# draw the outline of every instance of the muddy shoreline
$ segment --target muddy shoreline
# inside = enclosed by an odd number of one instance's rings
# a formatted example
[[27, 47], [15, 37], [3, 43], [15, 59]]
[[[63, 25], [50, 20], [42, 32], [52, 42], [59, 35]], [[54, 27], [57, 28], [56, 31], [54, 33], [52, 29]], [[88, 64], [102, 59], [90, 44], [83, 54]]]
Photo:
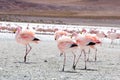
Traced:
[[120, 27], [120, 19], [92, 19], [78, 18], [62, 18], [48, 17], [39, 17], [35, 16], [37, 17], [33, 16], [35, 17], [31, 16], [25, 16], [11, 15], [0, 15], [0, 21], [5, 21], [20, 22], [26, 22], [37, 23], [41, 23], [56, 24], [64, 24], [77, 25], [92, 26], [98, 26], [113, 27]]

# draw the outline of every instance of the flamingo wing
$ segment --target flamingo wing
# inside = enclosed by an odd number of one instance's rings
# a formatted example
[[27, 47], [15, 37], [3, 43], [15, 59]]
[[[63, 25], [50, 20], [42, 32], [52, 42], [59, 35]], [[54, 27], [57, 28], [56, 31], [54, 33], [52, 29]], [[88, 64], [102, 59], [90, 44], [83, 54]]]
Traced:
[[25, 31], [20, 33], [20, 37], [25, 40], [33, 40], [34, 38], [34, 33], [31, 31]]

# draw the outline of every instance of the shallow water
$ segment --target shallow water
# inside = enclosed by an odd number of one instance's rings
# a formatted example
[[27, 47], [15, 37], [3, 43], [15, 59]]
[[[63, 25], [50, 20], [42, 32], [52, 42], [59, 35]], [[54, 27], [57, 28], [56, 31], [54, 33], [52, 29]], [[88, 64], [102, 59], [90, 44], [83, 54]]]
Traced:
[[[109, 46], [110, 40], [108, 39], [104, 39], [103, 42], [106, 43], [101, 46], [98, 46], [98, 49], [97, 60], [95, 63], [94, 58], [94, 49], [91, 53], [90, 58], [91, 62], [87, 62], [87, 70], [84, 70], [84, 63], [83, 56], [80, 56], [83, 58], [81, 58], [75, 71], [72, 68], [72, 63], [73, 57], [72, 53], [67, 53], [67, 60], [65, 68], [65, 72], [63, 72], [61, 71], [63, 64], [63, 56], [60, 57], [59, 55], [59, 51], [57, 47], [56, 43], [54, 40], [54, 36], [52, 35], [40, 35], [36, 34], [35, 36], [41, 40], [42, 41], [38, 44], [31, 44], [32, 48], [32, 49], [30, 53], [27, 58], [27, 63], [25, 63], [24, 64], [23, 59], [25, 52], [25, 46], [16, 43], [15, 38], [15, 34], [9, 33], [0, 33], [0, 45], [3, 47], [0, 47], [0, 80], [120, 80], [120, 74], [119, 76], [120, 70], [120, 45], [116, 44], [114, 44], [114, 48], [110, 47]], [[100, 30], [109, 30], [112, 28], [103, 28]], [[76, 54], [79, 55], [79, 54], [80, 53]], [[116, 42], [117, 44], [117, 39]]]

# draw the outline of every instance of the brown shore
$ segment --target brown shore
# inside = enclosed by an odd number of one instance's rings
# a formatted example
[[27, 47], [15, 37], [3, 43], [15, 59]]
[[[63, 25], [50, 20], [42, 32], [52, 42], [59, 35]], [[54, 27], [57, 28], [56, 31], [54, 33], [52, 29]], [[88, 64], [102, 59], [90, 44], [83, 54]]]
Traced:
[[0, 21], [7, 21], [22, 22], [26, 22], [41, 23], [66, 24], [84, 25], [105, 26], [119, 27], [120, 23], [120, 6], [120, 1], [118, 0], [70, 0], [66, 1], [62, 0], [58, 1], [54, 0], [1, 0], [0, 3]]
[[98, 26], [113, 27], [120, 27], [120, 20], [119, 18], [115, 18], [109, 17], [111, 18], [98, 18], [100, 17], [96, 18], [92, 17], [94, 18], [84, 18], [86, 17], [82, 18], [84, 17], [79, 18], [78, 16], [78, 18], [74, 17], [49, 17], [51, 16], [47, 17], [35, 16], [31, 16], [17, 15], [0, 15], [0, 21], [4, 21], [19, 22], [24, 22], [37, 23], [41, 23], [56, 24], [66, 24], [75, 25], [79, 25], [94, 26]]

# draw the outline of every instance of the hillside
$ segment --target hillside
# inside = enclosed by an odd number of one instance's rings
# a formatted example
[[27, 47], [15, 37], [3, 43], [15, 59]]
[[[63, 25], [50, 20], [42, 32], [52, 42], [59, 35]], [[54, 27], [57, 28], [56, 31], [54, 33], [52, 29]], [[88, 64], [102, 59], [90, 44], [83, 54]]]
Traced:
[[119, 7], [120, 3], [120, 0], [66, 0], [68, 1], [60, 0], [0, 0], [0, 14], [3, 15], [3, 14], [6, 15], [12, 14], [13, 15], [24, 15], [31, 16], [54, 17], [69, 17], [86, 18], [120, 18], [120, 5]]

